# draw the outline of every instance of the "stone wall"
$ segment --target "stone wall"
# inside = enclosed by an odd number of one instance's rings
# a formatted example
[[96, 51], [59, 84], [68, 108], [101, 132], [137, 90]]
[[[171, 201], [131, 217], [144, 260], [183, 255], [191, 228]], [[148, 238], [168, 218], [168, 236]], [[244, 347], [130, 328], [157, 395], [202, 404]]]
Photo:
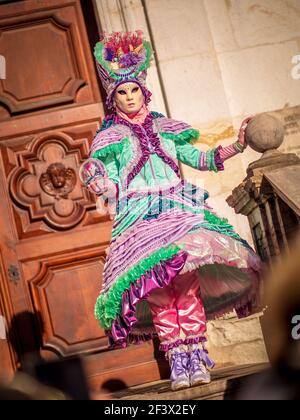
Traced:
[[282, 121], [285, 128], [285, 140], [283, 144], [279, 150], [285, 153], [289, 153], [293, 152], [300, 156], [300, 106], [296, 106], [294, 107], [287, 107], [274, 113], [276, 116], [281, 118]]
[[226, 366], [268, 363], [268, 357], [260, 324], [260, 316], [263, 314], [257, 314], [247, 318], [239, 320], [233, 316], [223, 320], [210, 321], [207, 328], [208, 344], [209, 353], [215, 362], [217, 367], [222, 367]]

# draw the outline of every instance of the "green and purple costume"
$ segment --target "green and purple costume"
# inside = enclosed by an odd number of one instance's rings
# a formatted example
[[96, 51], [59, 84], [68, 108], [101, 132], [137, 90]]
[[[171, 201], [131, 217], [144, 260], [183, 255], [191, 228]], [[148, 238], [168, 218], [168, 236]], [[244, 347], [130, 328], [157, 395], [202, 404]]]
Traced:
[[155, 291], [162, 290], [188, 273], [198, 273], [201, 295], [207, 319], [213, 319], [234, 309], [239, 316], [248, 316], [252, 311], [257, 297], [259, 260], [255, 253], [226, 220], [218, 217], [207, 204], [208, 192], [197, 186], [181, 179], [178, 160], [200, 171], [206, 170], [217, 172], [224, 169], [220, 153], [222, 146], [203, 153], [192, 144], [199, 136], [199, 132], [187, 124], [167, 118], [160, 114], [151, 111], [142, 125], [132, 124], [118, 115], [107, 117], [98, 131], [92, 144], [90, 156], [101, 160], [105, 167], [106, 174], [116, 187], [116, 214], [113, 225], [111, 242], [104, 269], [102, 289], [95, 307], [95, 315], [109, 337], [111, 345], [124, 347], [130, 343], [152, 338], [156, 333], [147, 299]]

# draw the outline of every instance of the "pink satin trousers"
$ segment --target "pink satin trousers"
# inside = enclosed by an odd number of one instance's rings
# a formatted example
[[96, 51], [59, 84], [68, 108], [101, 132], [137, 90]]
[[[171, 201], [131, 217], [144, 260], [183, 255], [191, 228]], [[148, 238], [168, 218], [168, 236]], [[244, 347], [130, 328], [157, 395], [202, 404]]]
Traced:
[[196, 337], [204, 334], [206, 330], [206, 317], [200, 294], [200, 283], [197, 270], [176, 276], [169, 286], [159, 289], [154, 290], [147, 299], [150, 307], [155, 328], [161, 342], [167, 343], [176, 341], [178, 339], [184, 339], [190, 336]]

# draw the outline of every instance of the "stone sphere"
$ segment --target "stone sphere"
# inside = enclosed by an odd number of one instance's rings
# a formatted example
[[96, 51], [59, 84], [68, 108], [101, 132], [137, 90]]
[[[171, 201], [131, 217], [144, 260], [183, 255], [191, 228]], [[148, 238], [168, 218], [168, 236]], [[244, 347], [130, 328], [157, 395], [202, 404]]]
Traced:
[[248, 124], [245, 133], [247, 142], [252, 149], [258, 152], [263, 153], [269, 150], [275, 149], [279, 148], [282, 143], [284, 139], [284, 128], [280, 120], [272, 115], [268, 114], [261, 114], [252, 118]]

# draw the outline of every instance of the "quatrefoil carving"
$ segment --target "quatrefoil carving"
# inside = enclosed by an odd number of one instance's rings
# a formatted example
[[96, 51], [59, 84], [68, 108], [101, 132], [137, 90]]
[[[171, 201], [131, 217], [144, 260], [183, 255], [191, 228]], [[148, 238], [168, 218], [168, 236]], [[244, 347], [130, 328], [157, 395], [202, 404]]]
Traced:
[[88, 143], [84, 139], [76, 140], [64, 133], [49, 132], [34, 139], [26, 149], [16, 153], [18, 164], [12, 172], [9, 179], [10, 193], [15, 204], [21, 209], [27, 209], [26, 218], [23, 211], [21, 215], [23, 225], [25, 218], [27, 227], [23, 226], [23, 232], [32, 228], [33, 223], [43, 223], [57, 230], [69, 229], [75, 226], [83, 220], [87, 210], [95, 208], [91, 195], [82, 185], [78, 176], [78, 169], [88, 152]]

